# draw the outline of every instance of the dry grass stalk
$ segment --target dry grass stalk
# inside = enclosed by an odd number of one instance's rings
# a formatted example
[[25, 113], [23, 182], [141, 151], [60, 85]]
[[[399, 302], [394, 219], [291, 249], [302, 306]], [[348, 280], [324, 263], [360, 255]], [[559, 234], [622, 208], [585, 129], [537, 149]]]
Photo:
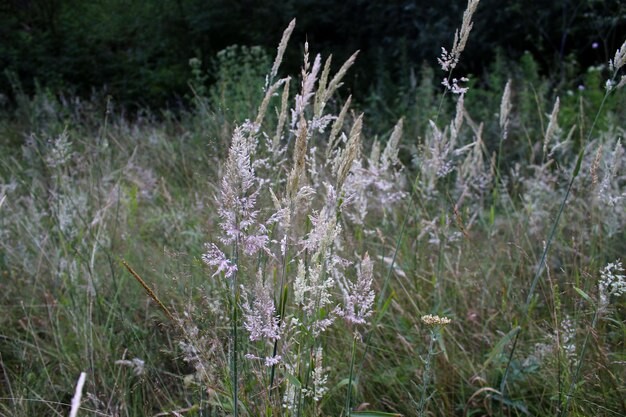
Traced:
[[152, 298], [168, 317], [168, 318], [174, 322], [176, 322], [174, 317], [166, 306], [162, 303], [158, 297], [154, 292], [146, 283], [133, 269], [125, 260], [122, 260], [122, 263], [131, 274], [140, 284], [144, 289], [150, 298]]
[[273, 96], [281, 85], [287, 81], [287, 79], [281, 79], [269, 87], [266, 92], [263, 100], [258, 110], [257, 117], [255, 121], [255, 125], [257, 126], [257, 129], [260, 129], [262, 123], [268, 107], [270, 101]]
[[[324, 89], [324, 93], [319, 106], [319, 114], [321, 115], [326, 104], [330, 98], [334, 93], [341, 85], [341, 81], [349, 69], [354, 63], [359, 52], [357, 50], [354, 54], [349, 57], [328, 84], [328, 87]], [[328, 66], [329, 64], [327, 60]]]
[[344, 182], [348, 175], [352, 166], [352, 164], [357, 157], [360, 151], [360, 138], [362, 126], [363, 113], [357, 119], [352, 127], [346, 148], [344, 149], [336, 172], [337, 176], [337, 191], [341, 190]]

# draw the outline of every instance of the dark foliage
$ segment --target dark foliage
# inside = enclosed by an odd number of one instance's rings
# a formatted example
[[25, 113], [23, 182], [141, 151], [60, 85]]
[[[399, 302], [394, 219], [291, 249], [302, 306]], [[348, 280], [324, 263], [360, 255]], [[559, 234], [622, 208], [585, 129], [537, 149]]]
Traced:
[[[449, 47], [466, 2], [462, 0], [439, 2], [412, 0], [349, 0], [342, 2], [331, 0], [292, 0], [272, 2], [257, 0], [5, 0], [0, 3], [0, 68], [16, 73], [27, 93], [33, 92], [38, 85], [57, 91], [67, 91], [82, 96], [90, 95], [93, 89], [103, 90], [127, 107], [177, 105], [188, 92], [189, 58], [200, 57], [207, 68], [217, 52], [230, 45], [261, 45], [270, 51], [275, 48], [283, 29], [293, 16], [299, 20], [293, 40], [301, 42], [307, 37], [317, 52], [334, 53], [336, 66], [358, 48], [361, 53], [350, 83], [359, 83], [361, 94], [374, 90], [384, 99], [397, 91], [383, 91], [389, 79], [396, 85], [410, 86], [411, 68], [419, 69], [424, 60], [433, 66], [442, 46]], [[619, 0], [516, 0], [512, 1], [482, 0], [475, 18], [476, 23], [463, 61], [464, 71], [479, 75], [494, 59], [496, 49], [516, 60], [528, 49], [538, 60], [544, 71], [562, 79], [568, 58], [580, 64], [580, 68], [606, 61], [621, 43], [626, 32], [626, 4]], [[285, 63], [285, 71], [296, 74], [300, 61], [298, 50], [291, 48]], [[10, 98], [12, 90], [9, 78], [2, 75], [0, 82], [0, 91]]]

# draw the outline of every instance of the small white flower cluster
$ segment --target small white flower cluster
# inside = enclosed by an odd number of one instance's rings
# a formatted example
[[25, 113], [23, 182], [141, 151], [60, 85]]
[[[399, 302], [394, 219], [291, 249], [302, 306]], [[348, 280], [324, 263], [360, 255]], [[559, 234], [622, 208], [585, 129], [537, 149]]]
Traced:
[[446, 317], [441, 317], [437, 315], [433, 315], [429, 314], [430, 315], [425, 315], [421, 317], [421, 321], [428, 326], [444, 326], [451, 323], [451, 319]]
[[601, 277], [599, 283], [599, 300], [600, 308], [604, 309], [608, 306], [611, 296], [618, 297], [626, 293], [626, 277], [624, 274], [624, 268], [621, 261], [619, 259], [614, 262], [608, 263], [600, 272]]

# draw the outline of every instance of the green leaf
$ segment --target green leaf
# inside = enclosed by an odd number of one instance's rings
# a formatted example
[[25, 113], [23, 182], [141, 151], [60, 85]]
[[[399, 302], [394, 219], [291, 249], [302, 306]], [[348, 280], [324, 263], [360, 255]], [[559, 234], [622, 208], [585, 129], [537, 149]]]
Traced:
[[592, 298], [585, 292], [581, 289], [577, 287], [574, 287], [574, 290], [584, 299], [590, 303], [590, 304], [595, 305], [595, 304]]
[[482, 366], [486, 368], [488, 365], [494, 358], [503, 348], [515, 335], [520, 329], [520, 326], [516, 326], [507, 333], [494, 347], [489, 354]]
[[287, 373], [286, 372], [286, 376], [290, 383], [293, 385], [297, 388], [301, 388], [301, 383], [297, 377], [291, 374]]
[[350, 412], [350, 416], [372, 417], [385, 417], [383, 416], [392, 417], [402, 417], [402, 414], [395, 413], [391, 413], [376, 411], [362, 411], [358, 412]]
[[578, 175], [581, 167], [584, 154], [584, 146], [579, 153], [577, 160], [575, 169], [573, 173], [573, 178], [576, 178]]
[[392, 290], [391, 294], [389, 296], [386, 300], [378, 313], [376, 318], [373, 322], [378, 323], [382, 320], [382, 318], [389, 307], [392, 300], [395, 295], [395, 291]]

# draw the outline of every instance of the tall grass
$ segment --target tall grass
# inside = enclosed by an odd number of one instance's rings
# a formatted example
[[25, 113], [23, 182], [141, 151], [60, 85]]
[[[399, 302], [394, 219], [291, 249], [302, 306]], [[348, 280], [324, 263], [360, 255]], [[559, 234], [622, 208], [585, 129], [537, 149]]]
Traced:
[[385, 125], [395, 127], [382, 132], [367, 122], [382, 115], [362, 114], [341, 86], [358, 54], [339, 65], [312, 52], [314, 45], [302, 44], [303, 62], [299, 77], [281, 74], [282, 55], [293, 43], [294, 20], [283, 34], [272, 65], [265, 50], [231, 47], [216, 58], [218, 83], [209, 89], [198, 61], [191, 61], [192, 108], [179, 116], [141, 112], [132, 121], [106, 97], [83, 102], [41, 92], [35, 97], [19, 96], [19, 110], [2, 119], [0, 133], [10, 139], [0, 144], [0, 265], [3, 314], [0, 320], [0, 413], [4, 415], [230, 415], [237, 416], [416, 415], [624, 415], [624, 274], [626, 181], [622, 143], [624, 132], [624, 46], [611, 59], [610, 70], [590, 68], [584, 90], [553, 92], [528, 55], [519, 64], [495, 65], [490, 88], [452, 72], [471, 49], [472, 21], [478, 2], [471, 0], [451, 47], [438, 60], [443, 76], [425, 69], [411, 110]]

